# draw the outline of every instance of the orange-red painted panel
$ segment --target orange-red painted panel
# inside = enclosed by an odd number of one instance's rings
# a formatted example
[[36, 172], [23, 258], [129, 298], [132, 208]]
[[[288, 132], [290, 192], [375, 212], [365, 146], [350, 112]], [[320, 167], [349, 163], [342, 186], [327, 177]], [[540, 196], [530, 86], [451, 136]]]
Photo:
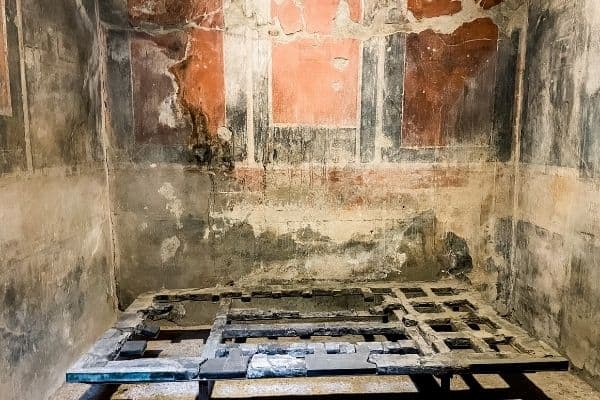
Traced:
[[210, 136], [215, 136], [219, 127], [224, 125], [225, 115], [225, 93], [223, 47], [223, 35], [221, 31], [211, 31], [195, 29], [189, 32], [189, 45], [186, 59], [172, 68], [179, 86], [178, 98], [192, 115], [195, 121], [203, 124], [202, 129]]
[[[272, 109], [274, 123], [313, 125], [356, 126], [360, 41], [352, 39], [340, 39], [329, 37], [335, 26], [335, 17], [340, 6], [340, 0], [304, 0], [301, 6], [296, 5], [294, 0], [273, 0], [271, 10], [273, 18], [279, 20], [285, 33], [293, 33], [301, 30], [321, 35], [319, 39], [305, 39], [284, 43], [274, 42], [272, 48]], [[361, 0], [348, 0], [352, 20], [359, 21], [361, 14]]]
[[412, 12], [417, 19], [437, 17], [440, 16], [456, 14], [462, 10], [462, 5], [461, 0], [408, 0], [408, 10]]
[[285, 123], [311, 125], [356, 126], [359, 60], [359, 41], [354, 39], [341, 39], [327, 38], [320, 41], [309, 39], [284, 44], [274, 43], [272, 51], [272, 83], [273, 119], [275, 123]]

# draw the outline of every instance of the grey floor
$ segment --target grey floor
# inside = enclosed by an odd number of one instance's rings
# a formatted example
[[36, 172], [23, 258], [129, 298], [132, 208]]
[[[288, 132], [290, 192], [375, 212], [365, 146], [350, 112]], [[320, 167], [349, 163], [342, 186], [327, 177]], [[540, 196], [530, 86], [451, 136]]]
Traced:
[[[443, 399], [531, 399], [600, 400], [600, 394], [584, 381], [570, 373], [553, 372], [549, 373], [526, 374], [524, 378], [506, 379], [496, 375], [475, 375], [473, 380], [468, 377], [457, 376], [452, 379], [451, 394], [431, 393], [425, 395], [423, 385], [419, 380], [408, 377], [372, 377], [311, 378], [250, 381], [235, 381], [217, 382], [212, 397], [216, 399], [265, 398], [273, 396], [280, 398], [312, 396], [323, 399], [426, 399], [430, 398]], [[122, 385], [118, 387], [91, 387], [87, 385], [63, 385], [50, 400], [194, 400], [197, 392], [197, 385], [193, 383], [177, 383], [179, 384]], [[476, 385], [480, 388], [473, 390]]]

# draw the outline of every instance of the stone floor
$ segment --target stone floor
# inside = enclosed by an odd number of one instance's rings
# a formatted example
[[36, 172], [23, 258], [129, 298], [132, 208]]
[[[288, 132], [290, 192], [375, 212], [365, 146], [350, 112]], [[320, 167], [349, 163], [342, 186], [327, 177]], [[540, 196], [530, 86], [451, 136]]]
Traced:
[[[504, 389], [510, 386], [498, 375], [475, 375], [475, 379], [482, 387], [484, 392], [472, 392], [462, 378], [457, 376], [452, 379], [452, 395], [425, 397], [417, 395], [418, 390], [414, 382], [408, 377], [349, 377], [288, 379], [249, 381], [231, 381], [219, 382], [214, 386], [213, 399], [263, 398], [273, 396], [321, 396], [337, 394], [336, 398], [372, 399], [389, 398], [430, 398], [483, 399], [488, 398], [484, 390]], [[194, 400], [197, 392], [197, 384], [191, 383], [176, 384], [126, 385], [114, 388], [91, 387], [87, 385], [65, 385], [49, 400]], [[527, 396], [510, 396], [505, 399], [510, 400], [523, 398], [573, 400], [600, 400], [600, 394], [585, 382], [573, 374], [552, 372], [525, 375], [534, 385], [522, 389]], [[384, 397], [391, 393], [396, 395]]]

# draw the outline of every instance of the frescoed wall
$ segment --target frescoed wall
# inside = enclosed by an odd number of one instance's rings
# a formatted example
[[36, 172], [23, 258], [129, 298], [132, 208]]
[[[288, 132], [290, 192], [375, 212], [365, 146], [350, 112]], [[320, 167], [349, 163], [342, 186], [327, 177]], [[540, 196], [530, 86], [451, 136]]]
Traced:
[[512, 211], [512, 140], [519, 31], [511, 28], [516, 9], [501, 2], [390, 0], [203, 0], [175, 1], [113, 0], [103, 8], [102, 19], [106, 27], [111, 189], [115, 227], [120, 300], [125, 306], [139, 293], [159, 286], [178, 287], [213, 285], [227, 281], [252, 283], [324, 280], [432, 280], [449, 275], [470, 276], [492, 300], [497, 296], [496, 276], [506, 272], [507, 258], [497, 249], [492, 238], [511, 242], [503, 219]]

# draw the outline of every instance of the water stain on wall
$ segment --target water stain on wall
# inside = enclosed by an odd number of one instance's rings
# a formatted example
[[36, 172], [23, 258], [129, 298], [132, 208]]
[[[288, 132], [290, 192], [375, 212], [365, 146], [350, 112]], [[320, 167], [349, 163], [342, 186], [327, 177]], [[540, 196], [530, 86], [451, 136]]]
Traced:
[[172, 145], [181, 143], [186, 140], [191, 124], [186, 119], [177, 97], [177, 86], [172, 75], [167, 72], [185, 56], [187, 44], [187, 35], [176, 32], [162, 35], [135, 34], [131, 42], [131, 52], [133, 76], [133, 97], [140, 100], [134, 103], [134, 115], [135, 143], [140, 144], [153, 144]]
[[217, 135], [225, 121], [225, 99], [223, 53], [223, 32], [216, 30], [192, 29], [159, 35], [138, 34], [133, 38], [131, 46], [134, 98], [139, 99], [134, 104], [136, 144], [158, 144], [174, 146], [186, 146], [190, 158], [203, 165], [224, 165], [229, 167], [231, 160], [229, 143]]

